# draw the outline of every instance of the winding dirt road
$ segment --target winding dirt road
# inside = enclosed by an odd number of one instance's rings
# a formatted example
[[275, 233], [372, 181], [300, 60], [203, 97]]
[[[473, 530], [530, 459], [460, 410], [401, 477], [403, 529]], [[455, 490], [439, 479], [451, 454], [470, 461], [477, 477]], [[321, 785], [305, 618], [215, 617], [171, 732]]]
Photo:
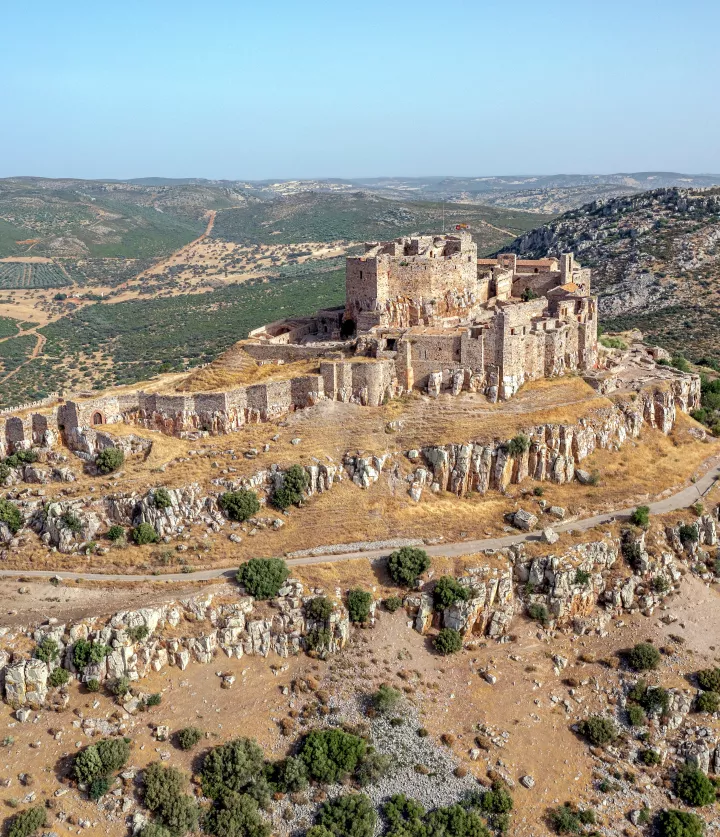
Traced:
[[[137, 582], [160, 581], [203, 581], [234, 576], [237, 570], [233, 568], [201, 571], [192, 574], [182, 573], [135, 575], [28, 570], [0, 570], [0, 577], [14, 577], [43, 578], [56, 577], [69, 580], [81, 579], [88, 580]], [[707, 472], [694, 483], [671, 496], [648, 504], [651, 514], [661, 514], [690, 507], [707, 495], [716, 481], [720, 481], [720, 458], [716, 455], [704, 463], [711, 466]], [[509, 535], [504, 537], [465, 541], [428, 546], [424, 548], [430, 556], [449, 557], [458, 557], [492, 549], [498, 549], [519, 543], [541, 539], [541, 531]], [[287, 559], [288, 566], [297, 566], [346, 561], [362, 558], [372, 561], [387, 555], [389, 549], [372, 549], [365, 551], [317, 555]], [[576, 530], [584, 531], [615, 521], [628, 519], [634, 510], [632, 507], [563, 523], [552, 527], [557, 532]]]

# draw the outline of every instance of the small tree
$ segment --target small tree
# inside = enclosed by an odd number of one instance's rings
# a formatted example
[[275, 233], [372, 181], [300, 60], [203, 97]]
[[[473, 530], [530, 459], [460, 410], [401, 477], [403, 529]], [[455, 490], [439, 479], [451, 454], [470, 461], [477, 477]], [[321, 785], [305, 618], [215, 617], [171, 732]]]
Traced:
[[260, 511], [260, 505], [256, 492], [249, 490], [242, 489], [232, 492], [226, 492], [219, 497], [219, 505], [226, 513], [231, 520], [242, 522], [256, 514]]
[[656, 669], [661, 659], [660, 653], [656, 647], [649, 643], [640, 643], [636, 645], [627, 653], [626, 658], [629, 665], [634, 671], [641, 671]]
[[715, 668], [711, 669], [704, 669], [697, 672], [697, 678], [700, 688], [706, 691], [720, 692], [720, 668]]
[[48, 679], [49, 686], [56, 688], [64, 686], [69, 682], [70, 676], [70, 672], [63, 668], [57, 666], [51, 673]]
[[274, 774], [274, 780], [281, 792], [286, 793], [296, 793], [301, 791], [308, 787], [307, 769], [305, 764], [299, 757], [289, 756], [276, 764]]
[[276, 597], [279, 591], [289, 576], [289, 570], [284, 560], [278, 558], [264, 559], [253, 558], [241, 565], [236, 576], [237, 581], [244, 586], [248, 593], [258, 599], [268, 599]]
[[269, 837], [272, 830], [270, 824], [261, 817], [257, 801], [245, 793], [228, 792], [219, 800], [219, 804], [211, 810], [205, 818], [204, 825], [204, 830], [215, 837]]
[[313, 730], [304, 738], [299, 755], [307, 769], [310, 777], [320, 782], [333, 783], [353, 774], [366, 752], [366, 741], [356, 735], [332, 728], [334, 729]]
[[132, 538], [136, 545], [142, 546], [148, 544], [156, 543], [159, 539], [158, 535], [154, 527], [150, 523], [142, 522], [132, 530]]
[[704, 823], [697, 815], [687, 812], [676, 810], [664, 810], [657, 815], [655, 823], [659, 837], [701, 837], [704, 833]]
[[381, 684], [377, 691], [372, 696], [372, 705], [378, 712], [387, 713], [395, 710], [402, 696], [399, 691], [385, 684]]
[[393, 613], [397, 611], [401, 607], [403, 602], [401, 598], [396, 596], [390, 596], [383, 600], [383, 604], [385, 608], [388, 612]]
[[354, 588], [349, 591], [347, 598], [347, 604], [350, 621], [357, 623], [365, 623], [370, 619], [370, 615], [372, 602], [372, 594], [359, 588]]
[[273, 492], [272, 499], [272, 503], [277, 509], [284, 510], [293, 505], [299, 505], [302, 501], [305, 490], [308, 484], [308, 476], [305, 470], [301, 466], [296, 464], [290, 467], [284, 474], [282, 485]]
[[[332, 799], [324, 804], [317, 815], [317, 833], [334, 837], [372, 837], [375, 829], [376, 819], [375, 810], [369, 798], [363, 794], [351, 794]], [[313, 837], [315, 830], [311, 828], [308, 832], [308, 837]]]
[[177, 741], [180, 748], [187, 751], [193, 749], [203, 737], [203, 733], [199, 728], [192, 726], [179, 730], [177, 734]]
[[644, 528], [648, 526], [649, 522], [650, 508], [645, 505], [641, 505], [634, 510], [630, 517], [630, 521], [633, 525]]
[[111, 648], [101, 643], [80, 639], [73, 645], [73, 663], [76, 669], [81, 670], [91, 663], [94, 664], [100, 663], [107, 655], [111, 653]]
[[461, 650], [463, 645], [462, 635], [457, 630], [450, 628], [442, 628], [435, 638], [433, 643], [434, 647], [441, 655], [446, 656], [457, 652]]
[[530, 444], [530, 438], [524, 434], [518, 434], [506, 444], [506, 449], [509, 456], [516, 458], [522, 455], [529, 450]]
[[218, 799], [228, 792], [242, 793], [259, 778], [263, 770], [264, 756], [263, 751], [254, 740], [247, 738], [237, 738], [213, 749], [205, 756], [201, 771], [203, 793], [213, 799]]
[[527, 609], [529, 617], [545, 625], [548, 623], [550, 618], [548, 611], [545, 605], [537, 603], [530, 603]]
[[450, 576], [441, 576], [437, 581], [433, 590], [433, 595], [434, 605], [436, 610], [443, 610], [458, 601], [466, 601], [470, 595], [469, 589], [460, 584], [456, 579]]
[[162, 510], [172, 506], [172, 501], [169, 492], [165, 487], [158, 487], [153, 493], [152, 500], [155, 507]]
[[0, 522], [5, 523], [12, 534], [16, 533], [22, 528], [24, 521], [22, 514], [16, 505], [8, 500], [0, 498]]
[[686, 765], [678, 772], [675, 782], [675, 791], [679, 798], [688, 805], [695, 807], [710, 805], [715, 801], [716, 795], [715, 787], [702, 770]]
[[697, 525], [691, 524], [684, 524], [679, 527], [678, 533], [681, 541], [684, 545], [692, 544], [699, 539], [699, 535]]
[[124, 453], [121, 448], [113, 447], [109, 447], [102, 450], [97, 456], [95, 460], [95, 464], [100, 474], [108, 474], [116, 471], [124, 464]]
[[610, 719], [595, 715], [585, 720], [579, 724], [579, 731], [585, 737], [595, 746], [603, 746], [615, 740], [617, 733], [614, 723]]
[[325, 622], [329, 618], [333, 611], [333, 603], [326, 597], [322, 596], [318, 596], [306, 603], [305, 608], [306, 615], [311, 619]]
[[413, 547], [404, 547], [391, 553], [388, 559], [388, 571], [395, 584], [410, 587], [415, 585], [420, 575], [428, 570], [430, 566], [430, 559], [424, 550]]
[[35, 806], [24, 811], [13, 817], [7, 832], [8, 837], [32, 837], [38, 830], [46, 825], [46, 814], [45, 809], [41, 806]]
[[108, 539], [113, 543], [117, 543], [121, 541], [125, 538], [125, 529], [121, 526], [116, 524], [111, 526], [108, 530], [107, 535]]
[[51, 663], [57, 660], [59, 653], [59, 647], [57, 641], [51, 637], [45, 637], [35, 648], [34, 656], [46, 663]]

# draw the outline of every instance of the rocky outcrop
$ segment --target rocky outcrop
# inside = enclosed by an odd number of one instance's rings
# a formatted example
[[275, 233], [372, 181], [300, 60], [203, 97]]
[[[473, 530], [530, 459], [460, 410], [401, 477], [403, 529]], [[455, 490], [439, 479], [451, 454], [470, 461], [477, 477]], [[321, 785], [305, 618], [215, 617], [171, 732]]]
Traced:
[[114, 436], [106, 432], [80, 426], [71, 429], [64, 435], [68, 448], [81, 458], [87, 461], [93, 461], [99, 452], [107, 448], [112, 447], [121, 449], [126, 456], [139, 455], [147, 455], [152, 447], [152, 441], [132, 434], [124, 436]]
[[[299, 581], [289, 580], [270, 604], [273, 613], [257, 614], [255, 601], [251, 596], [219, 597], [208, 594], [155, 607], [116, 613], [107, 622], [91, 619], [69, 625], [45, 625], [32, 632], [33, 641], [39, 643], [47, 637], [53, 638], [59, 646], [61, 664], [84, 682], [95, 679], [101, 682], [125, 677], [135, 682], [172, 664], [184, 670], [191, 662], [208, 664], [219, 654], [239, 658], [245, 655], [266, 656], [273, 652], [282, 658], [297, 654], [308, 647], [308, 635], [322, 636], [320, 652], [325, 654], [338, 652], [349, 640], [350, 625], [347, 609], [337, 604], [326, 621], [308, 619], [303, 605], [321, 591], [307, 595]], [[54, 665], [35, 659], [14, 659], [12, 646], [0, 651], [0, 682], [4, 683], [4, 699], [13, 706], [42, 707], [48, 699], [48, 678]], [[81, 639], [109, 648], [108, 654], [99, 662], [89, 664], [79, 671], [74, 667], [74, 646]], [[15, 637], [22, 646], [23, 633]]]
[[501, 491], [527, 477], [540, 481], [546, 480], [562, 484], [574, 480], [577, 466], [596, 449], [618, 449], [630, 438], [638, 438], [643, 427], [655, 428], [668, 434], [674, 425], [677, 409], [685, 410], [692, 405], [692, 395], [683, 378], [676, 391], [671, 387], [661, 390], [642, 391], [634, 401], [625, 402], [597, 411], [594, 417], [580, 420], [574, 424], [548, 424], [529, 428], [524, 431], [530, 440], [528, 450], [513, 457], [508, 451], [509, 440], [424, 447], [421, 452], [430, 475], [431, 488], [449, 491], [459, 496], [475, 491], [484, 493], [492, 489]]
[[155, 498], [155, 489], [142, 496], [135, 494], [120, 494], [107, 496], [104, 500], [105, 511], [109, 520], [114, 524], [136, 526], [144, 522], [152, 525], [160, 537], [176, 534], [181, 526], [187, 523], [202, 522], [217, 529], [224, 524], [225, 520], [218, 508], [215, 498], [204, 495], [199, 485], [194, 483], [182, 487], [166, 489], [169, 505], [160, 504]]
[[94, 511], [85, 507], [81, 501], [51, 502], [36, 510], [31, 520], [31, 526], [40, 536], [45, 545], [56, 547], [61, 553], [73, 553], [84, 545], [93, 541], [101, 526], [101, 519]]

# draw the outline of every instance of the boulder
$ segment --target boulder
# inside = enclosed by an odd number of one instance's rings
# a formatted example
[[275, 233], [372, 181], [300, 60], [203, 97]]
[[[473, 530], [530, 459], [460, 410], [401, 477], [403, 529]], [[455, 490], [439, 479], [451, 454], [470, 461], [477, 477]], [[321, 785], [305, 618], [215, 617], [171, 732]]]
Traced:
[[538, 522], [538, 517], [526, 510], [520, 509], [513, 515], [513, 523], [515, 527], [523, 531], [533, 531]]

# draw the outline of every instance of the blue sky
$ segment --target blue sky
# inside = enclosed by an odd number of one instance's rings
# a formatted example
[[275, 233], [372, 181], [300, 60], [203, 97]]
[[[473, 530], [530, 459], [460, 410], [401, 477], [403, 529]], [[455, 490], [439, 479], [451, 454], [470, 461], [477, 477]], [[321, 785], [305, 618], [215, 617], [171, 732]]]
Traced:
[[624, 0], [449, 2], [276, 0], [272, 2], [159, 0], [6, 2], [0, 5], [0, 21], [4, 34], [0, 56], [0, 176], [27, 175], [122, 178], [152, 176], [247, 179], [336, 176], [537, 174], [664, 170], [720, 173], [720, 1]]

